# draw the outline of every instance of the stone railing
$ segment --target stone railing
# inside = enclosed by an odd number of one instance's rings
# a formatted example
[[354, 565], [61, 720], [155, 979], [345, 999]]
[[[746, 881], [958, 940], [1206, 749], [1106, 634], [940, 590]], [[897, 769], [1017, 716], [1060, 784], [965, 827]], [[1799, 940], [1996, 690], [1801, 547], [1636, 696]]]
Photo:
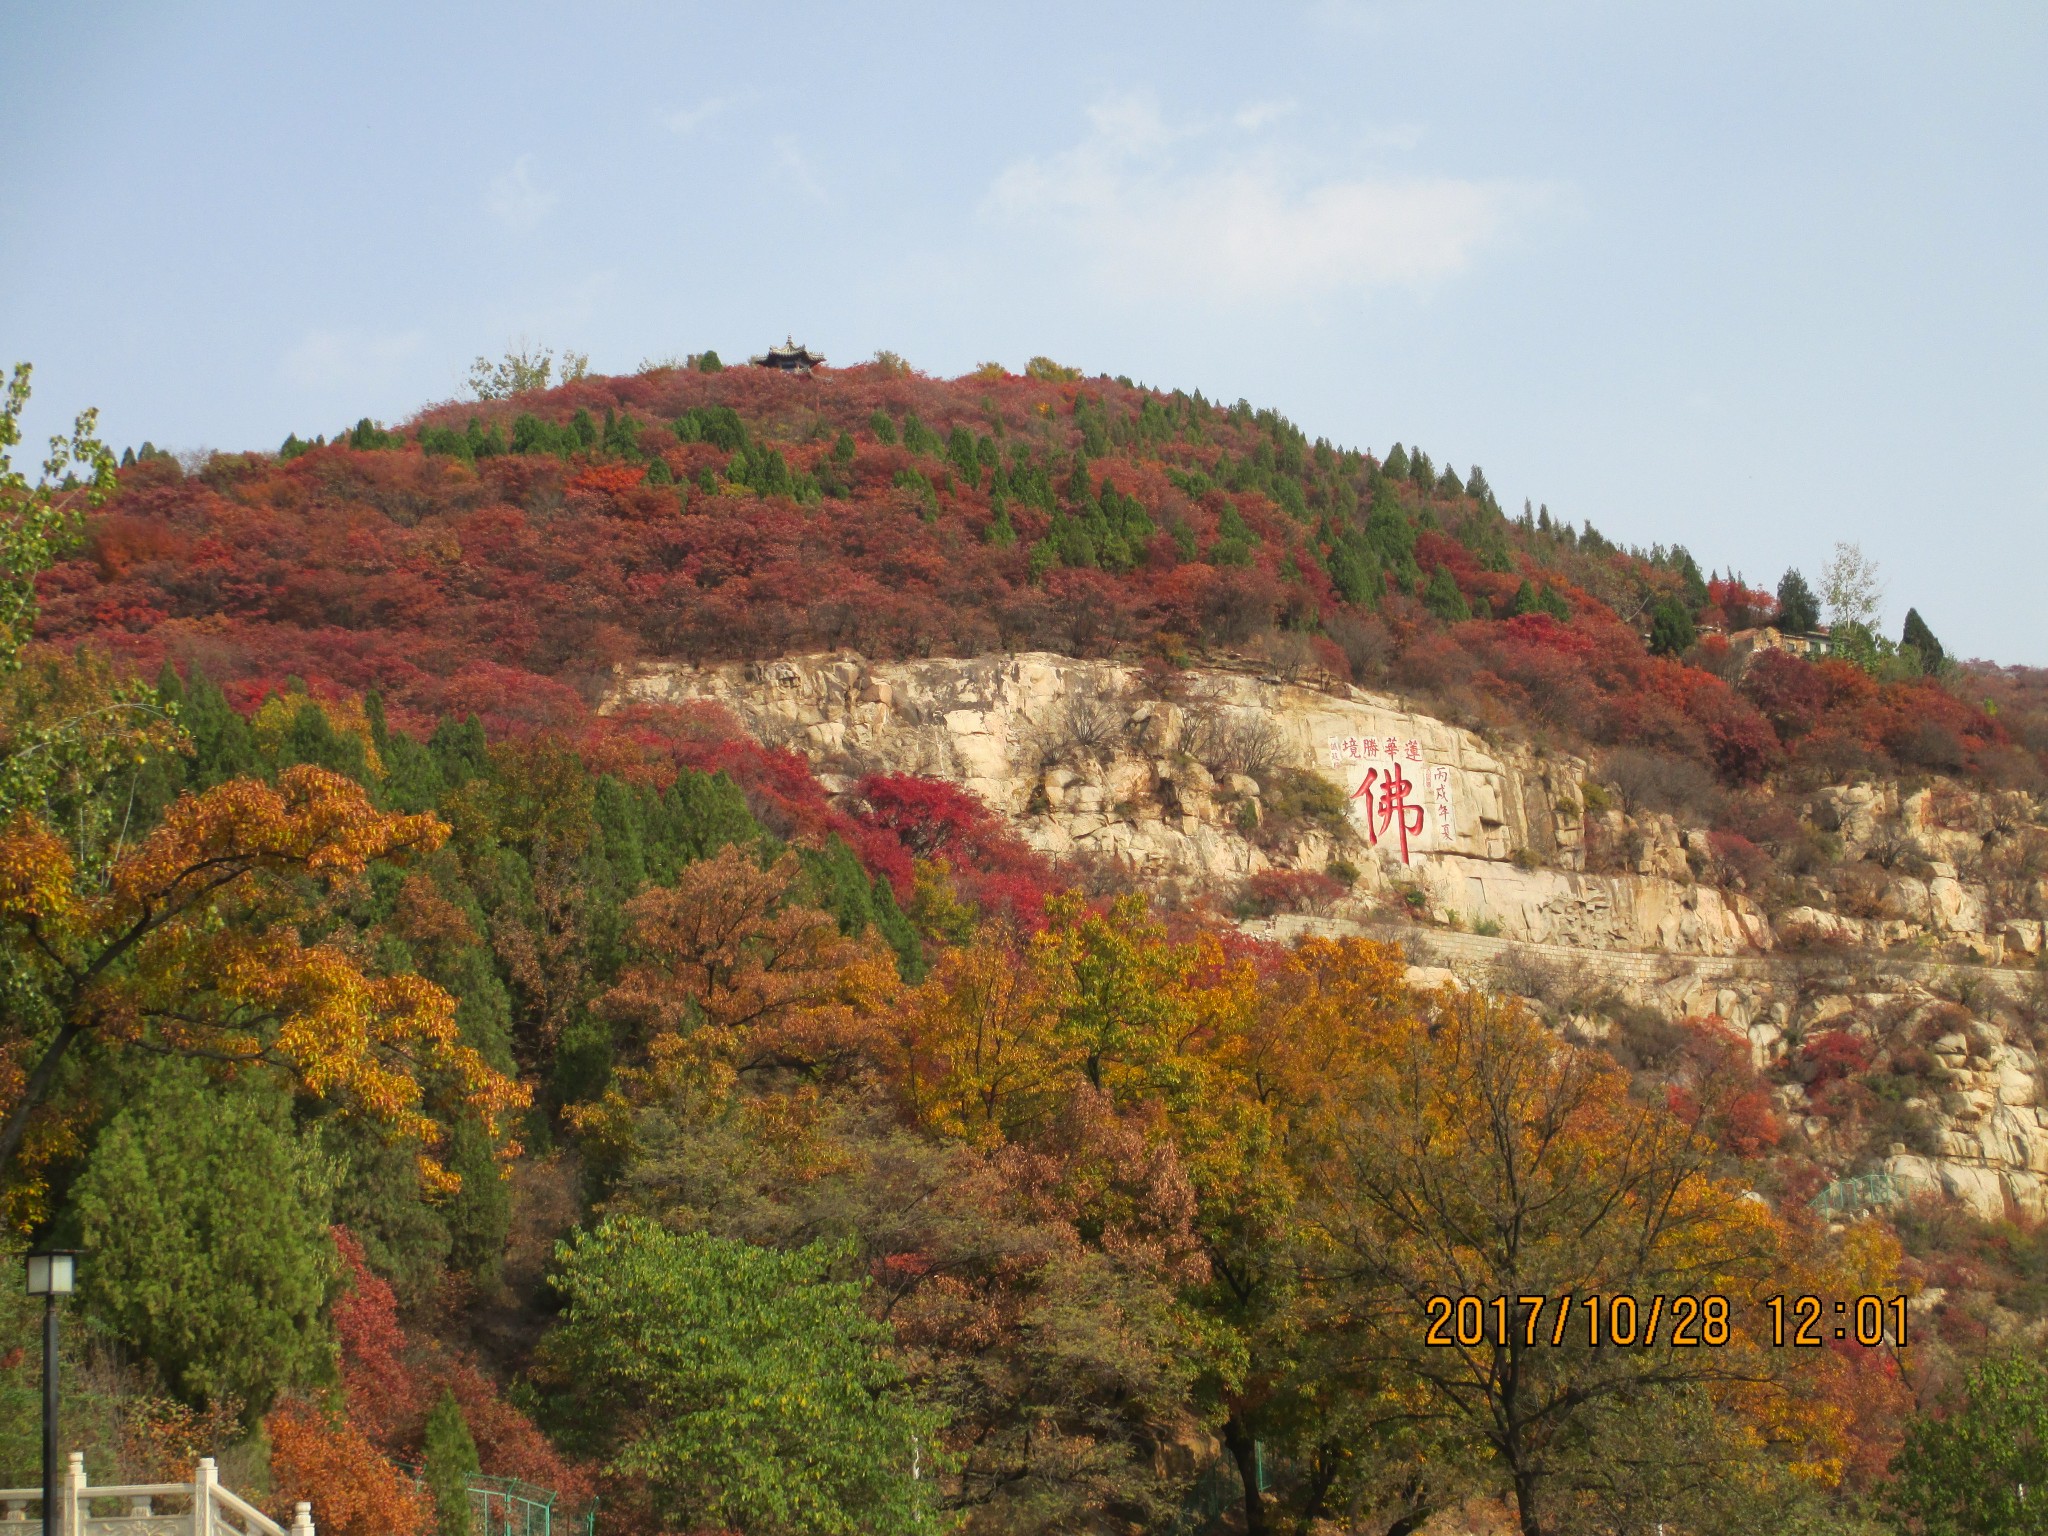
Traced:
[[[126, 1484], [95, 1486], [88, 1483], [81, 1452], [70, 1455], [63, 1502], [53, 1536], [316, 1536], [309, 1503], [299, 1502], [290, 1528], [283, 1527], [219, 1483], [215, 1462], [209, 1457], [200, 1460], [190, 1483]], [[28, 1516], [29, 1506], [42, 1504], [42, 1488], [0, 1489], [0, 1536], [42, 1536], [45, 1520]]]

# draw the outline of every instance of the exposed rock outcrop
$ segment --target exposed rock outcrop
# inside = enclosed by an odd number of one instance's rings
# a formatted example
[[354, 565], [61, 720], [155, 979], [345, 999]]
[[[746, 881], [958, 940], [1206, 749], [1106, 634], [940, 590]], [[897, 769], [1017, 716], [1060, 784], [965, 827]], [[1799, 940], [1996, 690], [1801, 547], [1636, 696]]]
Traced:
[[1052, 856], [1117, 858], [1152, 879], [1213, 888], [1232, 885], [1271, 867], [1356, 870], [1355, 911], [1397, 892], [1419, 914], [1536, 941], [1695, 954], [1738, 954], [1773, 946], [1771, 927], [1747, 897], [1696, 883], [1672, 825], [1630, 873], [1586, 872], [1583, 760], [1495, 744], [1375, 693], [1326, 692], [1237, 672], [1190, 672], [1162, 681], [1132, 666], [1034, 653], [872, 665], [851, 654], [700, 668], [658, 663], [623, 677], [615, 699], [658, 702], [718, 701], [763, 740], [804, 751], [829, 782], [845, 788], [866, 772], [916, 773], [956, 780], [1013, 821], [1026, 841]]
[[[866, 773], [914, 773], [962, 783], [1051, 857], [1117, 860], [1155, 884], [1226, 896], [1266, 870], [1330, 873], [1315, 911], [1248, 925], [1282, 937], [1312, 930], [1403, 936], [1417, 956], [1417, 983], [1476, 982], [1530, 995], [1565, 1028], [1600, 1034], [1617, 999], [1669, 1019], [1713, 1017], [1747, 1037], [1754, 1065], [1774, 1078], [1780, 1116], [1825, 1165], [1870, 1168], [1870, 1149], [1844, 1142], [1844, 1122], [1901, 1132], [1881, 1164], [1903, 1188], [1937, 1190], [1987, 1216], [2048, 1217], [2048, 1102], [2031, 1038], [2045, 1007], [2033, 966], [2048, 940], [2047, 836], [2032, 801], [1937, 783], [1904, 793], [1892, 782], [1824, 787], [1796, 807], [1824, 856], [1773, 922], [1750, 894], [1720, 879], [1723, 847], [1707, 829], [1622, 806], [1592, 786], [1584, 760], [1485, 739], [1382, 695], [1222, 670], [1159, 674], [1132, 666], [1038, 653], [874, 664], [850, 653], [706, 667], [652, 663], [619, 678], [611, 704], [716, 702], [762, 740], [804, 752], [833, 791], [847, 794]], [[1841, 1096], [1817, 1092], [1801, 1044], [1829, 1030], [1852, 1034], [1888, 1072], [1887, 1099], [1844, 1119]], [[1436, 927], [1387, 926], [1405, 916]]]

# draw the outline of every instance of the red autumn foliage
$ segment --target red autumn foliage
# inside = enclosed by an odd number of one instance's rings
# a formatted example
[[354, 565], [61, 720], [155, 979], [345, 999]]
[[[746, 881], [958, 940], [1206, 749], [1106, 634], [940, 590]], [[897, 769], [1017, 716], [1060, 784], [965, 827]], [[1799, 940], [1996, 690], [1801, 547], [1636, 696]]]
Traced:
[[1666, 1106], [1729, 1154], [1746, 1159], [1777, 1145], [1782, 1133], [1768, 1087], [1751, 1063], [1748, 1041], [1717, 1018], [1683, 1020], [1684, 1039], [1680, 1069], [1666, 1088]]
[[[601, 735], [590, 708], [620, 666], [655, 655], [702, 662], [849, 648], [877, 658], [1043, 649], [1084, 656], [1141, 651], [1157, 636], [1230, 651], [1280, 628], [1309, 633], [1317, 665], [1342, 680], [1353, 664], [1332, 637], [1358, 622], [1328, 576], [1340, 532], [1363, 526], [1377, 471], [1370, 459], [1314, 446], [1270, 413], [1227, 411], [1109, 380], [935, 379], [863, 367], [794, 378], [758, 368], [582, 379], [539, 396], [432, 408], [380, 450], [325, 445], [285, 461], [254, 453], [217, 458], [195, 475], [158, 460], [131, 467], [79, 553], [41, 576], [42, 636], [62, 644], [95, 635], [141, 666], [201, 664], [246, 709], [290, 675], [347, 692], [377, 687], [406, 729], [474, 712], [493, 734]], [[2016, 739], [1976, 704], [1933, 682], [1878, 684], [1846, 664], [1763, 653], [1733, 690], [1734, 663], [1703, 646], [1692, 664], [1648, 654], [1641, 633], [1588, 590], [1674, 593], [1673, 571], [1599, 543], [1561, 544], [1454, 495], [1401, 482], [1419, 571], [1449, 570], [1477, 617], [1446, 628], [1389, 576], [1380, 603], [1396, 681], [1465, 701], [1477, 713], [1603, 745], [1626, 743], [1695, 758], [1732, 784], [1754, 783], [1788, 758], [1828, 772], [1885, 763], [2026, 785], [2043, 781], [2041, 730]], [[418, 428], [489, 430], [505, 441], [522, 413], [559, 427], [577, 410], [624, 416], [638, 461], [593, 449], [466, 458], [423, 453]], [[1087, 493], [1133, 497], [1153, 527], [1109, 563], [1046, 566], [1038, 541], [1083, 510], [1069, 472], [1085, 451]], [[744, 457], [668, 426], [699, 410], [729, 410], [790, 478], [765, 491], [735, 468]], [[828, 822], [763, 759], [746, 763], [748, 794], [809, 831]], [[1698, 616], [1739, 625], [1775, 611], [1768, 593], [1717, 577]], [[833, 823], [870, 864], [901, 886], [908, 867], [872, 829]], [[1561, 600], [1571, 619], [1506, 614], [1524, 580]], [[2001, 683], [2001, 709], [2048, 714], [2048, 698]], [[990, 459], [1019, 475], [999, 498]], [[1218, 554], [1225, 519], [1248, 535]], [[996, 538], [998, 499], [1016, 539]], [[906, 437], [914, 414], [931, 436]]]
[[[396, 1298], [389, 1285], [369, 1268], [362, 1246], [344, 1226], [332, 1234], [348, 1279], [332, 1311], [340, 1351], [346, 1418], [295, 1425], [309, 1458], [300, 1487], [318, 1487], [330, 1462], [366, 1466], [356, 1441], [394, 1462], [418, 1460], [427, 1414], [444, 1389], [452, 1393], [463, 1412], [485, 1473], [516, 1477], [556, 1491], [572, 1506], [589, 1499], [597, 1484], [593, 1471], [562, 1456], [529, 1418], [505, 1400], [497, 1385], [470, 1359], [451, 1346], [429, 1336], [409, 1336], [398, 1318]], [[331, 1495], [323, 1488], [315, 1497], [321, 1528], [327, 1530]]]
[[1801, 1048], [1800, 1059], [1810, 1087], [1817, 1088], [1832, 1082], [1853, 1077], [1865, 1071], [1871, 1060], [1871, 1047], [1866, 1040], [1846, 1030], [1826, 1030], [1809, 1038]]
[[1729, 628], [1737, 630], [1773, 623], [1777, 619], [1778, 603], [1773, 593], [1748, 587], [1738, 579], [1717, 577], [1708, 580], [1707, 587], [1710, 604], [1721, 612]]
[[1045, 858], [1026, 846], [977, 796], [951, 783], [909, 775], [883, 774], [866, 776], [856, 787], [854, 796], [866, 806], [859, 819], [868, 827], [887, 834], [915, 859], [947, 861], [962, 894], [987, 910], [1003, 912], [1033, 929], [1039, 925], [1044, 899], [1052, 884], [1052, 872]]
[[1269, 916], [1282, 912], [1320, 912], [1345, 894], [1347, 888], [1333, 877], [1312, 871], [1273, 868], [1256, 872], [1246, 881], [1244, 905], [1261, 916]]

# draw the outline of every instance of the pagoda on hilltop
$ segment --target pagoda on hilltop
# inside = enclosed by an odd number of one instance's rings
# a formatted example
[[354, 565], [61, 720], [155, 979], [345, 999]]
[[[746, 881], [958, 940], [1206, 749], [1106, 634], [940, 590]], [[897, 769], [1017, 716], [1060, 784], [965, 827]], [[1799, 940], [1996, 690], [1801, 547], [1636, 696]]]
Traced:
[[785, 371], [805, 373], [824, 363], [825, 359], [787, 338], [784, 345], [770, 347], [765, 354], [752, 357], [750, 361], [753, 365]]

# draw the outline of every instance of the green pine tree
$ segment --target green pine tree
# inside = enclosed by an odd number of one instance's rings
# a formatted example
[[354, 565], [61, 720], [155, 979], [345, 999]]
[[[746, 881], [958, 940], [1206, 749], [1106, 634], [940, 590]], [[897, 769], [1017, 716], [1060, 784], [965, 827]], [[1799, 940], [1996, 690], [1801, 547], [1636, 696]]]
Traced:
[[422, 1473], [434, 1505], [438, 1536], [473, 1536], [474, 1528], [468, 1481], [481, 1471], [477, 1450], [465, 1417], [450, 1391], [445, 1389], [426, 1420], [422, 1451]]
[[1446, 623], [1460, 622], [1472, 618], [1471, 609], [1448, 566], [1439, 564], [1435, 569], [1421, 599], [1425, 607]]
[[1777, 597], [1779, 606], [1778, 627], [1788, 633], [1808, 634], [1817, 627], [1820, 617], [1818, 598], [1802, 574], [1796, 568], [1786, 570], [1777, 587]]
[[1910, 647], [1917, 653], [1923, 671], [1931, 675], [1941, 670], [1947, 659], [1944, 649], [1915, 608], [1909, 608], [1905, 618], [1901, 642], [1902, 647]]
[[176, 1396], [194, 1405], [236, 1401], [252, 1420], [266, 1411], [279, 1390], [313, 1380], [328, 1368], [332, 1346], [324, 1315], [336, 1271], [331, 1239], [332, 1171], [294, 1134], [286, 1095], [254, 1081], [231, 1089], [210, 1082], [200, 1065], [172, 1057], [155, 1063], [133, 1084], [131, 1099], [97, 1137], [87, 1169], [72, 1190], [71, 1212], [92, 1262], [82, 1270], [81, 1299], [100, 1327], [155, 1365]]
[[187, 775], [191, 789], [202, 790], [238, 777], [263, 774], [264, 768], [253, 732], [246, 719], [229, 705], [222, 691], [195, 665], [185, 681], [178, 719], [192, 741], [193, 753]]
[[1649, 645], [1653, 653], [1663, 655], [1679, 655], [1691, 648], [1697, 638], [1694, 620], [1683, 604], [1676, 597], [1664, 596], [1652, 606]]

